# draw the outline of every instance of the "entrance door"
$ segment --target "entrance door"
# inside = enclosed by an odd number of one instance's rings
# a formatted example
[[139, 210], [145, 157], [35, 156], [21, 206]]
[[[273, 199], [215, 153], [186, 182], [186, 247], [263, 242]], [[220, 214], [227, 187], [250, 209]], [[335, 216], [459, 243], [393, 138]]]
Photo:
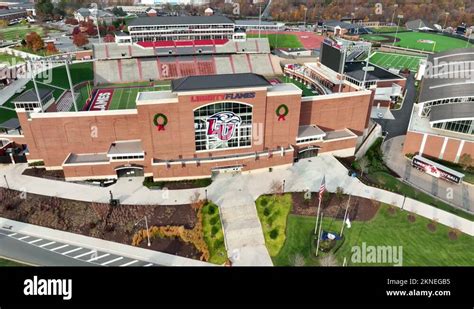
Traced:
[[301, 150], [298, 153], [298, 159], [302, 159], [307, 158], [314, 157], [318, 155], [319, 148], [315, 147], [308, 147], [308, 148]]
[[117, 175], [119, 178], [124, 177], [143, 177], [144, 175], [144, 171], [143, 167], [118, 167], [120, 168], [116, 168]]

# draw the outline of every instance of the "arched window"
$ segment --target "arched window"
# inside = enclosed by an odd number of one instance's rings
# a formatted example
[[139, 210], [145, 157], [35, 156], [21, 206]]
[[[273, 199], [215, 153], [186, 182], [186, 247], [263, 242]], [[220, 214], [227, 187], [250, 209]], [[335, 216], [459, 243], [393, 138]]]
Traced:
[[204, 151], [231, 148], [250, 147], [252, 136], [252, 106], [247, 104], [235, 102], [219, 102], [206, 105], [194, 110], [195, 141], [196, 151]]

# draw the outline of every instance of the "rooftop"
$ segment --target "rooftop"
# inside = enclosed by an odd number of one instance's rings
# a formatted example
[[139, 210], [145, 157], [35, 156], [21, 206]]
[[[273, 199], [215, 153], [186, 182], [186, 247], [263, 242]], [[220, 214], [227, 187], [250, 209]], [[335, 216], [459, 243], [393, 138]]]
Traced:
[[71, 153], [68, 157], [64, 163], [65, 164], [71, 164], [92, 163], [102, 163], [109, 162], [109, 159], [105, 153], [85, 154], [77, 154]]
[[[34, 89], [30, 89], [25, 92], [17, 97], [11, 102], [15, 103], [25, 103], [38, 102], [37, 94], [36, 93]], [[49, 89], [42, 88], [38, 88], [39, 95], [41, 99], [42, 100], [43, 100], [52, 93], [53, 93], [53, 90]]]
[[455, 119], [465, 119], [470, 118], [474, 119], [474, 103], [455, 103], [453, 104], [445, 104], [433, 106], [430, 113], [430, 122], [437, 122], [450, 120]]
[[22, 12], [26, 13], [26, 10], [24, 9], [0, 9], [0, 16], [8, 15], [13, 14], [22, 13]]
[[462, 48], [460, 49], [455, 49], [435, 54], [429, 56], [427, 60], [428, 65], [423, 78], [418, 102], [432, 101], [447, 98], [467, 96], [474, 96], [474, 83], [472, 79], [474, 72], [474, 49], [470, 48]]
[[304, 126], [299, 126], [298, 133], [298, 138], [302, 138], [318, 136], [323, 136], [323, 138], [326, 134], [324, 131], [317, 126], [315, 125], [302, 125]]
[[140, 154], [144, 152], [142, 144], [140, 140], [133, 140], [131, 141], [118, 141], [114, 143], [112, 143], [110, 148], [108, 152], [108, 156], [114, 155], [135, 154]]
[[[388, 71], [382, 68], [372, 64], [370, 64], [369, 67], [374, 67], [373, 71], [367, 71], [366, 81], [382, 80], [403, 79], [403, 77], [399, 76]], [[366, 61], [356, 61], [352, 62], [346, 62], [344, 68], [345, 74], [359, 81], [363, 81], [365, 72], [363, 69], [366, 65]]]
[[151, 16], [136, 18], [129, 21], [129, 26], [136, 26], [159, 25], [177, 25], [200, 24], [234, 24], [234, 21], [224, 16], [218, 15], [213, 15], [211, 16]]
[[269, 81], [261, 75], [250, 73], [243, 73], [239, 74], [225, 74], [215, 75], [195, 76], [191, 76], [174, 80], [171, 82], [172, 91], [175, 92], [194, 91], [233, 88], [267, 87], [272, 85]]

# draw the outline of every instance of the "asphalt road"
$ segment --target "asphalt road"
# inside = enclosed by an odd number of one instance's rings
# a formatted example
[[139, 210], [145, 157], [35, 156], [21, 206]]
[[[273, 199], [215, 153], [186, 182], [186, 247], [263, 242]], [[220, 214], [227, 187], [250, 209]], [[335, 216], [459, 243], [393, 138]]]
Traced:
[[394, 120], [382, 119], [374, 119], [374, 121], [381, 125], [383, 130], [384, 131], [388, 132], [385, 139], [387, 140], [394, 137], [402, 135], [406, 135], [416, 95], [415, 80], [413, 74], [411, 74], [407, 79], [406, 87], [407, 91], [402, 107], [398, 110], [391, 110], [392, 113], [395, 119]]
[[31, 236], [17, 232], [10, 231], [6, 229], [0, 228], [0, 256], [6, 257], [17, 261], [39, 266], [136, 266], [159, 266], [144, 261], [136, 260], [130, 258], [109, 253], [91, 248], [85, 248], [63, 242], [52, 241], [46, 238], [42, 238]]

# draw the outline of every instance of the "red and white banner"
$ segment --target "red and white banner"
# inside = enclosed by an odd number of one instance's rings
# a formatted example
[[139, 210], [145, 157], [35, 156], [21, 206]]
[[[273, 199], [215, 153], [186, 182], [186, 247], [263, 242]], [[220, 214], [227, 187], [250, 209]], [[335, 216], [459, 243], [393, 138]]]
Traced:
[[91, 104], [89, 110], [92, 111], [101, 111], [108, 110], [112, 99], [114, 90], [112, 89], [102, 89], [98, 90]]

